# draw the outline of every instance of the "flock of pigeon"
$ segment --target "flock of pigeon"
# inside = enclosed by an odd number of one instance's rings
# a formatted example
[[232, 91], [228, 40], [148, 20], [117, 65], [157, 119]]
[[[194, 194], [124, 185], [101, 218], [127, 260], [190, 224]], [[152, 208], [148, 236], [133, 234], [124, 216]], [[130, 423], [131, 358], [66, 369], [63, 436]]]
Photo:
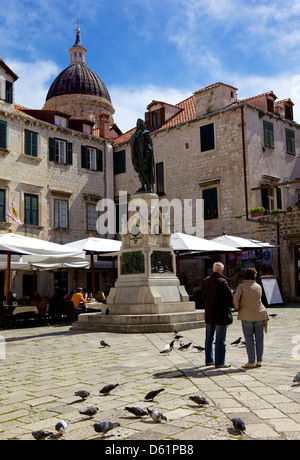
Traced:
[[[37, 440], [53, 439], [63, 437], [70, 423], [62, 419], [56, 423], [55, 427], [56, 433], [43, 430], [32, 431], [32, 436]], [[150, 416], [154, 422], [159, 423], [163, 421], [167, 421], [167, 417], [157, 410], [151, 409], [147, 406], [146, 410], [140, 407], [132, 406], [133, 407], [126, 406], [125, 410], [132, 414], [137, 418], [141, 418], [145, 416]], [[104, 421], [100, 422], [94, 423], [93, 428], [96, 433], [101, 433], [102, 439], [109, 431], [121, 425], [117, 422]], [[235, 430], [240, 433], [244, 433], [246, 430], [246, 426], [244, 422], [241, 418], [235, 417], [231, 421]], [[204, 396], [195, 395], [193, 396], [189, 396], [189, 399], [202, 408], [209, 403]], [[160, 353], [170, 353], [174, 347], [175, 340], [179, 340], [183, 337], [178, 334], [178, 330], [174, 329], [175, 337]], [[85, 415], [92, 419], [97, 413], [100, 408], [93, 406], [83, 410], [79, 410], [79, 414]], [[147, 393], [144, 399], [148, 402], [153, 402], [155, 397], [165, 390], [164, 387]], [[112, 390], [119, 386], [118, 383], [104, 386], [99, 393], [105, 396], [109, 395]], [[85, 401], [91, 394], [85, 390], [80, 390], [75, 392], [75, 396], [81, 397], [81, 401]], [[183, 350], [187, 349], [191, 346], [191, 342], [185, 344], [181, 341], [178, 349]], [[292, 381], [297, 385], [300, 385], [300, 372], [298, 372]], [[111, 347], [108, 343], [101, 339], [100, 344], [103, 347]], [[233, 342], [232, 345], [240, 344], [241, 338], [240, 338]], [[193, 345], [199, 351], [203, 351], [204, 347]]]

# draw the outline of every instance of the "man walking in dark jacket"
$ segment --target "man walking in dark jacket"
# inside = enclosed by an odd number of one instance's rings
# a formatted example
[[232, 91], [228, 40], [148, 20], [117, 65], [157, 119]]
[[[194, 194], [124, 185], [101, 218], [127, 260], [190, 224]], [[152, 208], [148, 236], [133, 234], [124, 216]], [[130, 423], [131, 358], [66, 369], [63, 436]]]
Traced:
[[[213, 271], [212, 275], [204, 279], [202, 289], [202, 293], [205, 305], [206, 340], [205, 341], [205, 353], [206, 365], [215, 365], [216, 368], [226, 368], [231, 366], [226, 364], [225, 363], [225, 345], [227, 329], [227, 326], [231, 324], [233, 320], [230, 307], [233, 305], [233, 296], [227, 280], [223, 275], [224, 271], [224, 265], [220, 262], [216, 262], [213, 267]], [[215, 343], [215, 362], [213, 359], [213, 342], [215, 333], [216, 334]]]

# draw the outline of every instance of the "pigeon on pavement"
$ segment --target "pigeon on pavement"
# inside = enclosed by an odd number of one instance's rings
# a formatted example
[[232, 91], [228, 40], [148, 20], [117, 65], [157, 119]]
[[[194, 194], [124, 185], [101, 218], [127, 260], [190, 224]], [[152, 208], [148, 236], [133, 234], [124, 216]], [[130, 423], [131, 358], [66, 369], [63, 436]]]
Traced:
[[130, 407], [126, 406], [125, 409], [126, 410], [131, 413], [133, 414], [138, 418], [142, 418], [140, 417], [144, 416], [148, 415], [148, 412], [143, 409], [139, 407]]
[[48, 437], [52, 436], [53, 434], [54, 433], [42, 430], [32, 431], [32, 436], [37, 440], [44, 440]]
[[107, 421], [103, 421], [105, 422], [95, 423], [94, 426], [94, 430], [98, 433], [102, 433], [102, 435], [100, 436], [104, 437], [106, 433], [113, 429], [114, 428], [120, 426], [120, 423], [115, 423]]
[[210, 403], [206, 400], [206, 398], [202, 396], [194, 395], [196, 396], [189, 396], [190, 399], [194, 402], [200, 406], [203, 406]]
[[57, 430], [61, 437], [62, 435], [63, 437], [63, 435], [65, 431], [69, 425], [70, 424], [66, 421], [64, 420], [60, 420], [62, 421], [57, 422], [55, 426], [56, 432]]
[[101, 340], [100, 343], [101, 346], [104, 347], [110, 347], [110, 346], [105, 340]]
[[89, 418], [93, 418], [97, 413], [99, 409], [98, 407], [89, 407], [89, 408], [82, 410], [79, 411], [80, 414], [89, 416]]
[[119, 385], [120, 384], [110, 384], [105, 386], [100, 390], [100, 394], [108, 395], [111, 391]]
[[241, 337], [238, 338], [238, 339], [231, 343], [231, 345], [236, 345], [240, 343], [241, 339]]
[[166, 347], [165, 348], [165, 349], [160, 351], [161, 354], [169, 354], [173, 349], [173, 347], [168, 346]]
[[84, 390], [80, 390], [80, 391], [75, 392], [75, 396], [78, 396], [82, 398], [82, 400], [85, 400], [89, 395], [90, 397], [90, 393]]
[[161, 412], [147, 408], [147, 410], [149, 414], [156, 423], [159, 423], [163, 420], [167, 421], [167, 417], [162, 414]]
[[246, 428], [245, 424], [243, 420], [237, 417], [236, 417], [231, 420], [235, 429], [241, 432], [243, 432], [247, 429]]
[[160, 389], [151, 391], [145, 396], [145, 400], [148, 400], [153, 401], [156, 396], [161, 392], [165, 390], [166, 389], [162, 388]]
[[192, 343], [193, 342], [189, 342], [189, 343], [181, 345], [180, 344], [179, 350], [185, 350], [189, 348]]
[[170, 343], [165, 345], [164, 350], [163, 350], [159, 352], [162, 353], [167, 354], [171, 352], [174, 346], [174, 341], [173, 339]]
[[179, 331], [175, 328], [174, 329], [174, 334], [178, 334]]
[[293, 380], [293, 382], [298, 383], [296, 384], [300, 384], [300, 372], [298, 372], [295, 376]]
[[174, 339], [179, 340], [181, 338], [183, 338], [183, 336], [179, 334], [175, 335]]
[[200, 351], [204, 351], [205, 349], [205, 348], [201, 346], [197, 346], [193, 345], [193, 348], [196, 348], [200, 353]]

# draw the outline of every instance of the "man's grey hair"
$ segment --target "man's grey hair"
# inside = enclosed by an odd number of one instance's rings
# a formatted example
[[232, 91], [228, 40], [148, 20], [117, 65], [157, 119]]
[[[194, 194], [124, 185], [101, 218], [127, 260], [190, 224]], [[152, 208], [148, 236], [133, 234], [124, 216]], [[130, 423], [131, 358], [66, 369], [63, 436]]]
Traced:
[[216, 262], [215, 264], [214, 262], [213, 268], [213, 272], [216, 272], [222, 274], [224, 271], [224, 264], [220, 262]]

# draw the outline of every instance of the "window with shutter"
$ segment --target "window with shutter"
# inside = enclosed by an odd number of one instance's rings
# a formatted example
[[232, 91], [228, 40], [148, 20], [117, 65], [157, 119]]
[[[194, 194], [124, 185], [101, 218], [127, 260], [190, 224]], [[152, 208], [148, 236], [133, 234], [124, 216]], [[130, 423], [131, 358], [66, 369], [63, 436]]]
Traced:
[[24, 214], [25, 216], [25, 225], [29, 225], [38, 226], [39, 215], [38, 210], [38, 196], [36, 195], [28, 194], [24, 194], [24, 198], [25, 210]]
[[126, 171], [126, 152], [125, 150], [121, 150], [123, 151], [114, 152], [114, 173], [115, 175], [119, 174], [127, 172]]
[[264, 145], [265, 147], [274, 148], [274, 139], [273, 124], [264, 120], [263, 122], [264, 134]]
[[56, 199], [55, 201], [54, 199], [54, 227], [56, 228], [60, 228], [65, 229], [69, 228], [69, 213], [68, 209], [69, 209], [68, 201], [66, 200], [60, 200]]
[[5, 207], [6, 201], [6, 194], [5, 190], [1, 189], [0, 190], [0, 222], [5, 222], [6, 218], [6, 205]]
[[38, 155], [38, 134], [34, 132], [27, 130], [25, 130], [25, 154], [30, 156], [37, 157]]
[[286, 130], [286, 145], [287, 153], [291, 155], [296, 155], [295, 142], [295, 138], [294, 131], [287, 129]]
[[211, 124], [205, 125], [200, 127], [200, 134], [201, 148], [201, 152], [212, 150], [215, 148], [214, 129], [214, 125], [212, 122]]
[[55, 138], [49, 138], [49, 161], [51, 161], [60, 164], [68, 165], [72, 165], [73, 161], [73, 148], [72, 143], [68, 142], [67, 141]]
[[13, 102], [13, 83], [9, 81], [6, 81], [6, 91], [5, 100], [7, 103], [12, 104]]
[[5, 149], [7, 149], [7, 123], [3, 121], [0, 120], [0, 148]]
[[217, 188], [215, 187], [216, 188], [205, 189], [203, 190], [204, 210], [204, 220], [218, 219], [218, 203]]
[[82, 146], [81, 149], [81, 167], [87, 169], [89, 169], [95, 171], [102, 171], [103, 169], [102, 156], [102, 152], [101, 150], [94, 147]]
[[164, 186], [164, 171], [163, 162], [156, 164], [156, 179], [157, 195], [160, 196], [165, 195]]

